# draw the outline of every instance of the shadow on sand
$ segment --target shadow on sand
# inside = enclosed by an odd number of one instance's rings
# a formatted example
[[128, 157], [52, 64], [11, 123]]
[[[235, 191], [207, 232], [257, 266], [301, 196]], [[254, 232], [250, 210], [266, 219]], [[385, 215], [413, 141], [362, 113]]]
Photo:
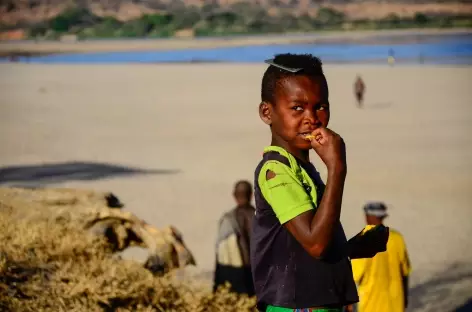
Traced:
[[35, 184], [46, 184], [59, 183], [69, 181], [89, 181], [103, 179], [120, 176], [124, 176], [150, 174], [176, 174], [180, 170], [164, 169], [149, 169], [151, 170], [129, 167], [104, 163], [84, 162], [67, 162], [63, 163], [45, 164], [21, 166], [0, 167], [0, 185], [5, 184], [20, 186]]
[[456, 264], [452, 265], [429, 280], [410, 289], [410, 302], [408, 311], [424, 311], [433, 312], [437, 311], [458, 312], [467, 312], [472, 311], [472, 304], [471, 293], [472, 285], [472, 267], [468, 264]]

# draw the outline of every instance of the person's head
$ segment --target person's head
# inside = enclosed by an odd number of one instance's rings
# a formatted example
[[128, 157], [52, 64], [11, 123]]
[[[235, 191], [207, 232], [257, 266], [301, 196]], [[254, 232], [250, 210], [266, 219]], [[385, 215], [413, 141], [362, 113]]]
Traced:
[[247, 205], [251, 202], [252, 192], [252, 186], [250, 182], [243, 180], [236, 182], [233, 193], [234, 198], [238, 206], [242, 206]]
[[307, 151], [311, 148], [311, 143], [303, 137], [319, 127], [327, 127], [330, 118], [328, 85], [323, 72], [321, 60], [311, 55], [285, 54], [279, 54], [272, 60], [268, 61], [270, 65], [265, 72], [262, 79], [261, 94], [261, 103], [259, 107], [259, 113], [262, 120], [271, 128], [273, 144], [281, 146], [293, 153], [300, 150]]
[[367, 203], [364, 207], [364, 210], [366, 219], [366, 223], [370, 225], [377, 225], [382, 224], [384, 219], [388, 216], [387, 212], [387, 208], [385, 204], [381, 202], [369, 202], [371, 203]]

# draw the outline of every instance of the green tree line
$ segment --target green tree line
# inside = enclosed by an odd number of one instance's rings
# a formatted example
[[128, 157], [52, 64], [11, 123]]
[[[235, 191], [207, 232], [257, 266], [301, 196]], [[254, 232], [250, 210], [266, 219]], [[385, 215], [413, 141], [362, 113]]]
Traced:
[[154, 14], [147, 14], [133, 20], [122, 22], [112, 17], [98, 17], [86, 8], [71, 8], [64, 11], [50, 20], [37, 24], [25, 26], [30, 38], [40, 38], [53, 39], [65, 34], [74, 34], [81, 38], [112, 38], [135, 37], [170, 37], [175, 35], [178, 30], [191, 29], [196, 36], [206, 36], [242, 34], [273, 33], [351, 29], [383, 29], [429, 27], [441, 28], [460, 27], [472, 27], [472, 18], [468, 16], [432, 16], [419, 13], [411, 18], [402, 18], [394, 14], [379, 20], [348, 20], [342, 12], [329, 8], [321, 8], [315, 16], [306, 15], [297, 16], [283, 12], [276, 16], [269, 15], [264, 9], [242, 3], [234, 5], [230, 10], [222, 10], [215, 7], [207, 6], [200, 9], [193, 7], [180, 8], [168, 13]]

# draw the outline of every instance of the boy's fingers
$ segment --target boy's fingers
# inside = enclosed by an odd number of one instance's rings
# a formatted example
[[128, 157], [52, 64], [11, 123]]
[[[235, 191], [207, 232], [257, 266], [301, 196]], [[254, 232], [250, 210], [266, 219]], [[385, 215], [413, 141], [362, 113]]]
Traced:
[[326, 144], [328, 141], [328, 139], [324, 136], [319, 136], [318, 142], [321, 144]]
[[313, 136], [317, 136], [319, 135], [323, 137], [328, 137], [333, 134], [331, 132], [329, 129], [322, 127], [319, 128], [315, 129], [312, 133]]
[[315, 129], [312, 133], [312, 135], [316, 137], [317, 135], [321, 135], [322, 136], [326, 134], [326, 129], [321, 127], [322, 128], [319, 128]]
[[311, 135], [311, 140], [312, 142], [315, 141], [319, 144], [321, 145], [326, 143], [328, 140], [327, 141], [328, 131], [324, 128], [318, 128], [314, 130]]
[[309, 136], [306, 137], [306, 138], [311, 141], [315, 141], [320, 143], [320, 141], [322, 138], [322, 136], [320, 135], [315, 136], [311, 135]]

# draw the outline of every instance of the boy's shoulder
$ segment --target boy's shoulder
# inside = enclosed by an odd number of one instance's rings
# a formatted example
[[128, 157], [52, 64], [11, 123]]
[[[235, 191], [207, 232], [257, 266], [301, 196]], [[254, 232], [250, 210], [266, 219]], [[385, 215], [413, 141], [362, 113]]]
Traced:
[[255, 183], [259, 182], [264, 183], [269, 181], [271, 179], [267, 179], [266, 174], [270, 172], [278, 174], [278, 178], [291, 176], [301, 178], [301, 169], [295, 157], [288, 152], [284, 149], [280, 147], [276, 146], [266, 146], [264, 150], [262, 157], [255, 171]]
[[262, 160], [260, 161], [260, 165], [264, 165], [268, 163], [284, 165], [295, 171], [299, 169], [299, 164], [295, 157], [283, 148], [281, 147], [271, 145], [264, 148]]

